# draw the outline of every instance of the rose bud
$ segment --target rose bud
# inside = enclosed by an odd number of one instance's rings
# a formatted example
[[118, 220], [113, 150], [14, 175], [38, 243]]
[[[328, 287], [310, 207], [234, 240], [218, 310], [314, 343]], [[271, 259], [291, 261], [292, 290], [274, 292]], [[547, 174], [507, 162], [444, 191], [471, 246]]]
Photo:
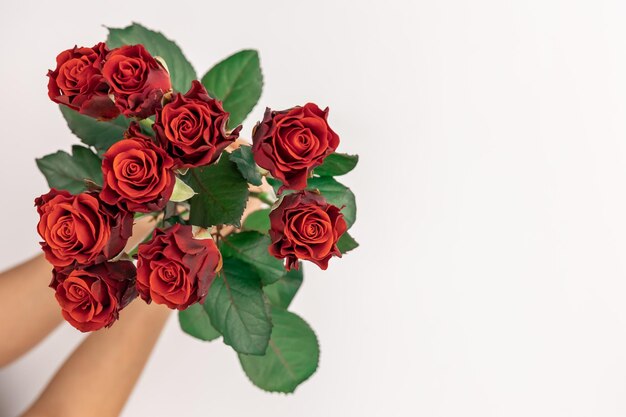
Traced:
[[102, 68], [102, 74], [109, 85], [117, 106], [126, 117], [136, 117], [142, 119], [154, 115], [156, 107], [159, 105], [164, 94], [171, 90], [171, 82], [167, 70], [147, 51], [143, 45], [127, 45], [113, 50], [107, 55], [106, 60]]
[[124, 139], [112, 145], [104, 155], [102, 166], [104, 184], [100, 195], [102, 200], [110, 204], [115, 204], [130, 211], [144, 213], [162, 210], [165, 206], [172, 194], [175, 183], [175, 175], [173, 171], [173, 161], [164, 150], [157, 146], [150, 137], [143, 134], [136, 123], [131, 123]]
[[339, 207], [326, 203], [325, 197], [306, 190], [284, 196], [280, 203], [269, 215], [271, 227], [269, 232], [272, 243], [269, 248], [269, 252], [278, 259], [286, 258], [286, 269], [298, 268], [298, 260], [308, 260], [316, 264], [322, 269], [327, 269], [329, 259], [333, 256], [341, 257], [341, 253], [336, 246], [339, 239], [348, 228]]
[[101, 64], [108, 51], [104, 43], [99, 43], [92, 48], [84, 47], [75, 47], [62, 52], [56, 57], [57, 65], [54, 71], [50, 70], [47, 75], [49, 77], [48, 94], [51, 100], [57, 103], [65, 105], [83, 114], [102, 120], [112, 119], [119, 115], [119, 111], [109, 96], [109, 87], [102, 75], [100, 69]]
[[314, 168], [322, 164], [325, 157], [333, 152], [339, 144], [339, 137], [329, 126], [327, 122], [328, 108], [322, 111], [316, 104], [309, 103], [302, 107], [295, 107], [289, 110], [281, 111], [272, 111], [268, 108], [265, 113], [264, 120], [256, 125], [253, 132], [253, 150], [256, 163], [261, 167], [269, 171], [273, 177], [283, 182], [281, 190], [286, 189], [300, 190], [306, 188], [307, 179]]
[[210, 97], [202, 84], [198, 81], [194, 80], [189, 91], [184, 95], [179, 93], [174, 96], [173, 100], [157, 110], [156, 119], [153, 128], [161, 144], [175, 160], [177, 168], [188, 168], [208, 165], [215, 161], [226, 147], [237, 139], [241, 126], [237, 127], [230, 135], [226, 130], [229, 114], [223, 110], [221, 102]]
[[98, 194], [90, 192], [73, 195], [66, 191], [53, 189], [34, 200], [40, 218], [37, 228], [40, 235], [43, 239], [41, 245], [47, 260], [57, 268], [63, 268], [73, 264], [86, 265], [103, 262], [116, 256], [124, 247], [132, 232], [133, 218], [132, 214], [104, 203]]
[[105, 327], [109, 327], [119, 318], [119, 311], [125, 307], [137, 294], [134, 285], [136, 269], [131, 261], [119, 261], [117, 262], [106, 262], [88, 267], [61, 271], [53, 270], [53, 277], [50, 285], [56, 292], [55, 296], [62, 309], [62, 316], [73, 326], [83, 332], [93, 331]]
[[222, 257], [216, 245], [212, 239], [197, 239], [193, 237], [192, 226], [177, 224], [165, 230], [155, 230], [151, 241], [140, 245], [138, 250], [137, 275], [137, 289], [142, 299], [149, 303], [153, 301], [158, 304], [164, 304], [173, 309], [183, 310], [197, 302], [203, 302], [208, 292], [209, 286], [222, 266]]

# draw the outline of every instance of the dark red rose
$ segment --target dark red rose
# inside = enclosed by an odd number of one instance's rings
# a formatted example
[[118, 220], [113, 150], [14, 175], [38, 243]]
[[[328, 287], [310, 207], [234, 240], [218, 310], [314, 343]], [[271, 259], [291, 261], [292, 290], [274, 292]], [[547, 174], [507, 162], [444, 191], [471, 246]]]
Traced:
[[192, 227], [187, 225], [176, 224], [165, 230], [155, 229], [152, 240], [139, 246], [137, 268], [137, 288], [141, 297], [148, 303], [152, 301], [158, 304], [164, 304], [173, 309], [183, 310], [192, 304], [204, 301], [211, 283], [222, 266], [222, 257], [216, 245], [212, 239], [194, 239], [192, 232]]
[[110, 204], [115, 204], [130, 211], [144, 213], [162, 210], [165, 206], [172, 194], [175, 183], [175, 175], [172, 169], [174, 162], [165, 151], [155, 144], [150, 137], [143, 134], [136, 123], [131, 123], [124, 139], [112, 145], [104, 155], [102, 166], [104, 184], [100, 195], [102, 200]]
[[256, 125], [253, 132], [253, 149], [255, 160], [259, 166], [268, 170], [273, 177], [283, 182], [281, 189], [289, 189], [300, 190], [306, 188], [307, 179], [314, 168], [322, 164], [325, 157], [333, 152], [339, 144], [339, 137], [329, 126], [327, 122], [328, 108], [322, 111], [316, 104], [308, 103], [303, 107], [295, 107], [289, 110], [281, 111], [272, 111], [268, 108], [265, 113], [264, 120]]
[[38, 225], [38, 231], [43, 240], [41, 245], [47, 260], [57, 268], [63, 268], [74, 264], [87, 265], [103, 262], [116, 256], [124, 247], [132, 232], [133, 218], [132, 214], [113, 206], [105, 204], [97, 193], [90, 192], [73, 195], [66, 191], [53, 189], [34, 200], [40, 219]]
[[241, 126], [237, 127], [231, 134], [227, 133], [227, 125], [229, 113], [225, 112], [220, 101], [211, 98], [200, 82], [193, 80], [191, 89], [185, 94], [176, 94], [173, 100], [157, 110], [156, 119], [153, 128], [161, 144], [176, 161], [176, 166], [182, 168], [188, 168], [208, 165], [215, 161], [226, 147], [237, 139]]
[[341, 253], [336, 246], [339, 239], [348, 228], [339, 207], [326, 203], [325, 197], [305, 190], [284, 196], [280, 203], [270, 214], [271, 227], [269, 231], [272, 243], [269, 248], [269, 252], [278, 259], [286, 258], [286, 266], [288, 270], [298, 267], [298, 260], [308, 260], [316, 264], [322, 269], [327, 269], [329, 259], [333, 256], [341, 257]]
[[105, 327], [109, 327], [119, 318], [119, 311], [125, 307], [137, 294], [134, 285], [136, 273], [136, 269], [131, 261], [119, 261], [117, 262], [105, 262], [85, 268], [78, 268], [62, 271], [53, 270], [53, 277], [50, 285], [56, 292], [55, 296], [62, 309], [62, 316], [73, 326], [83, 332], [93, 331]]
[[127, 45], [113, 50], [107, 55], [106, 60], [102, 68], [102, 74], [109, 85], [117, 106], [125, 116], [130, 117], [145, 118], [153, 115], [164, 94], [171, 90], [171, 82], [167, 70], [141, 45]]
[[56, 69], [48, 72], [49, 81], [48, 86], [48, 94], [51, 100], [57, 103], [65, 105], [83, 114], [103, 120], [113, 119], [119, 115], [119, 111], [109, 96], [109, 87], [102, 75], [100, 69], [102, 62], [108, 51], [104, 43], [99, 43], [92, 48], [82, 47], [76, 47], [62, 52], [56, 57], [57, 64]]

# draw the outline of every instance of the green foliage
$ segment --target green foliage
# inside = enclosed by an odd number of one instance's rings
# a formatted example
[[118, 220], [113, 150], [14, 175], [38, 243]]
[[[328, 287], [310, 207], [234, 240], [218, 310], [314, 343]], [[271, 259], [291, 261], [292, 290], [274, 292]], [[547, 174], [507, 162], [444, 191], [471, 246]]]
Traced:
[[39, 169], [45, 177], [50, 187], [62, 190], [66, 190], [73, 194], [77, 194], [87, 189], [85, 180], [89, 180], [98, 185], [102, 185], [101, 159], [88, 148], [76, 144], [72, 148], [72, 156], [62, 150], [35, 160]]
[[109, 48], [116, 48], [125, 45], [130, 45], [141, 44], [149, 51], [151, 55], [160, 57], [166, 62], [170, 76], [173, 88], [178, 91], [185, 92], [191, 87], [191, 82], [197, 78], [195, 71], [178, 46], [159, 32], [151, 30], [137, 23], [134, 23], [124, 28], [108, 28], [109, 34], [106, 42]]
[[299, 270], [293, 269], [285, 273], [280, 279], [272, 284], [263, 287], [263, 290], [273, 306], [279, 307], [287, 309], [302, 284], [303, 280], [302, 262], [299, 262]]
[[258, 52], [254, 50], [243, 50], [218, 63], [203, 76], [201, 82], [212, 96], [222, 101], [224, 109], [230, 113], [229, 128], [234, 128], [240, 124], [252, 110], [261, 96], [263, 81]]
[[239, 170], [246, 180], [251, 184], [258, 186], [262, 185], [262, 178], [256, 165], [252, 151], [251, 146], [241, 146], [230, 154], [230, 160], [236, 163]]
[[278, 191], [281, 186], [282, 186], [282, 182], [279, 180], [268, 176], [266, 179], [268, 183], [273, 189], [276, 195], [278, 195]]
[[285, 272], [282, 261], [274, 257], [269, 253], [268, 248], [271, 243], [269, 236], [260, 233], [255, 231], [246, 231], [234, 234], [223, 239], [221, 249], [222, 254], [226, 257], [230, 256], [238, 259], [252, 266], [260, 277], [264, 286], [277, 281]]
[[355, 197], [351, 190], [331, 177], [315, 177], [308, 180], [308, 189], [313, 190], [317, 189], [326, 199], [329, 203], [339, 207], [345, 206], [342, 211], [349, 228], [356, 221], [356, 204]]
[[274, 325], [267, 352], [262, 356], [255, 356], [240, 354], [239, 358], [244, 371], [253, 383], [260, 388], [268, 391], [290, 393], [294, 391], [296, 387], [310, 377], [317, 369], [319, 358], [319, 348], [316, 335], [306, 322], [298, 316], [282, 309], [272, 307], [272, 316]]
[[260, 279], [254, 268], [241, 260], [225, 257], [222, 272], [214, 279], [205, 302], [205, 308], [209, 315], [211, 323], [223, 336], [224, 343], [233, 347], [237, 352], [255, 355], [262, 355], [266, 351], [272, 328], [270, 316], [263, 292], [262, 292]]
[[186, 333], [198, 339], [206, 341], [211, 341], [221, 336], [221, 335], [212, 325], [207, 312], [202, 304], [196, 303], [183, 310], [178, 313], [179, 322], [182, 330]]
[[337, 243], [337, 246], [341, 253], [344, 254], [358, 247], [359, 245], [353, 237], [346, 232], [342, 235]]
[[358, 155], [351, 155], [340, 153], [334, 153], [327, 156], [322, 164], [314, 170], [314, 174], [321, 176], [337, 176], [344, 175], [351, 171], [358, 164]]
[[83, 115], [63, 105], [59, 105], [61, 112], [66, 121], [69, 128], [81, 141], [87, 145], [92, 146], [100, 153], [104, 153], [111, 145], [123, 138], [123, 134], [128, 128], [130, 121], [122, 115], [110, 121], [99, 121], [91, 117]]
[[252, 230], [257, 231], [264, 234], [267, 234], [270, 228], [270, 221], [269, 216], [271, 209], [267, 208], [268, 209], [261, 209], [253, 212], [248, 215], [244, 221], [243, 226], [243, 230]]
[[177, 176], [175, 181], [175, 185], [171, 196], [169, 201], [177, 202], [181, 202], [185, 201], [189, 199], [195, 195], [195, 191], [188, 185], [179, 177]]
[[[243, 225], [243, 230], [221, 239], [220, 249], [224, 259], [223, 268], [211, 285], [204, 304], [197, 303], [178, 313], [181, 330], [194, 337], [208, 342], [220, 337], [237, 352], [244, 371], [254, 384], [267, 391], [291, 393], [316, 371], [319, 359], [319, 348], [316, 335], [305, 321], [287, 310], [303, 282], [302, 262], [297, 270], [285, 271], [283, 260], [275, 259], [268, 251], [271, 241], [268, 235], [270, 209], [261, 209], [249, 214]], [[217, 225], [241, 226], [241, 219], [249, 196], [248, 183], [259, 187], [263, 182], [250, 146], [243, 146], [229, 154], [225, 154], [213, 165], [178, 172], [177, 184], [171, 201], [190, 201], [189, 223], [206, 228]], [[71, 131], [87, 146], [73, 146], [71, 155], [62, 151], [37, 159], [37, 164], [51, 188], [63, 189], [75, 194], [86, 190], [89, 182], [102, 185], [101, 156], [112, 145], [123, 138], [131, 120], [122, 116], [104, 123], [63, 106], [59, 107]], [[262, 94], [263, 80], [258, 53], [254, 50], [243, 50], [218, 63], [201, 78], [211, 96], [222, 101], [225, 110], [230, 113], [229, 130], [238, 126], [254, 108]], [[124, 28], [109, 28], [108, 47], [115, 48], [124, 45], [142, 44], [154, 56], [161, 57], [168, 67], [174, 91], [187, 92], [197, 74], [178, 46], [159, 32], [153, 31], [137, 23]], [[353, 192], [333, 178], [350, 172], [358, 164], [358, 156], [333, 152], [314, 172], [307, 189], [317, 190], [332, 204], [341, 208], [349, 227], [356, 220], [356, 202]], [[359, 244], [346, 232], [337, 243], [343, 254], [355, 248]], [[144, 120], [141, 124], [146, 133], [154, 135], [148, 125], [153, 120]], [[277, 191], [281, 182], [268, 177], [269, 184]], [[168, 222], [181, 221], [180, 217], [172, 216]]]
[[218, 163], [205, 167], [196, 168], [189, 171], [189, 184], [197, 194], [190, 199], [191, 210], [190, 215], [190, 222], [194, 225], [205, 227], [221, 224], [228, 224], [240, 227], [241, 219], [248, 197], [248, 183], [242, 176], [235, 163], [231, 161], [226, 157], [221, 157]]

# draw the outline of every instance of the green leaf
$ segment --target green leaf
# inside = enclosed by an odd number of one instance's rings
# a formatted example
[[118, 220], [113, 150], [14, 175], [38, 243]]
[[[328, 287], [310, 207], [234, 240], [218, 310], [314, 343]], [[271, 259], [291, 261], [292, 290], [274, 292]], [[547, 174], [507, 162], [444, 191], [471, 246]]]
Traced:
[[282, 261], [274, 257], [269, 253], [268, 249], [271, 243], [270, 237], [255, 231], [246, 231], [241, 233], [232, 234], [222, 240], [221, 252], [226, 257], [230, 256], [242, 260], [255, 268], [263, 283], [263, 285], [267, 285], [277, 281], [285, 272]]
[[101, 171], [102, 160], [89, 148], [78, 145], [72, 145], [72, 152], [73, 158], [77, 165], [81, 167], [84, 171], [87, 179], [100, 186], [102, 186], [103, 182], [102, 169]]
[[255, 211], [249, 214], [244, 221], [243, 225], [243, 229], [248, 230], [252, 230], [257, 231], [264, 234], [267, 234], [270, 228], [269, 214], [271, 210], [270, 208], [266, 208]]
[[334, 153], [327, 156], [322, 165], [314, 169], [314, 174], [321, 176], [338, 176], [346, 174], [352, 170], [358, 164], [358, 155], [351, 155], [340, 153]]
[[267, 176], [266, 179], [269, 185], [273, 187], [274, 193], [278, 196], [279, 194], [279, 190], [282, 185], [282, 183], [280, 180]]
[[205, 302], [205, 308], [209, 314], [210, 320], [213, 325], [223, 336], [224, 343], [233, 347], [237, 352], [255, 355], [262, 355], [266, 351], [272, 327], [271, 321], [262, 290], [260, 280], [254, 268], [238, 259], [224, 258], [223, 271], [214, 279]]
[[123, 116], [120, 116], [110, 121], [99, 121], [91, 117], [83, 115], [65, 106], [60, 105], [60, 110], [70, 129], [81, 141], [87, 145], [92, 146], [101, 153], [104, 153], [110, 146], [123, 138], [124, 133], [128, 128], [130, 121]]
[[239, 354], [240, 363], [246, 374], [255, 385], [264, 390], [274, 392], [292, 393], [296, 387], [310, 377], [317, 369], [319, 358], [319, 348], [316, 335], [306, 322], [298, 316], [290, 312], [277, 308], [272, 308], [272, 314], [274, 326], [267, 351], [264, 356], [254, 356]]
[[348, 232], [345, 232], [340, 238], [338, 242], [337, 241], [337, 246], [341, 253], [344, 254], [358, 247], [359, 245], [353, 237], [348, 234]]
[[230, 113], [229, 128], [234, 128], [240, 124], [252, 110], [258, 101], [261, 95], [263, 80], [259, 59], [258, 52], [254, 50], [242, 50], [220, 62], [208, 71], [202, 78], [202, 83], [213, 97], [222, 101], [224, 109]]
[[315, 177], [308, 180], [308, 189], [313, 190], [317, 189], [326, 199], [329, 203], [339, 207], [345, 206], [342, 210], [346, 223], [350, 228], [356, 219], [356, 204], [355, 197], [351, 190], [331, 177]]
[[230, 224], [239, 227], [241, 223], [241, 219], [248, 197], [248, 184], [237, 168], [236, 164], [223, 156], [217, 163], [210, 166], [192, 169], [189, 173], [189, 184], [197, 194], [190, 201], [191, 208], [190, 217], [191, 224], [204, 227], [208, 227], [220, 224]]
[[176, 179], [174, 188], [171, 196], [169, 201], [178, 202], [182, 202], [187, 200], [194, 196], [195, 194], [194, 190], [182, 180], [177, 176]]
[[141, 44], [149, 51], [151, 55], [161, 57], [167, 65], [173, 88], [180, 92], [186, 92], [191, 86], [191, 82], [197, 78], [195, 71], [178, 46], [159, 32], [151, 30], [137, 23], [134, 23], [124, 28], [108, 28], [109, 34], [106, 42], [109, 48], [116, 48], [125, 45]]
[[206, 341], [211, 341], [221, 336], [221, 335], [211, 324], [208, 314], [204, 308], [199, 302], [188, 307], [187, 309], [180, 311], [178, 315], [181, 328], [184, 332], [198, 339]]
[[251, 146], [241, 146], [230, 154], [230, 160], [235, 162], [240, 172], [249, 183], [258, 186], [262, 185], [262, 178], [257, 168], [252, 151]]
[[272, 284], [264, 287], [263, 290], [270, 301], [272, 305], [286, 309], [287, 309], [295, 296], [303, 281], [302, 263], [300, 261], [299, 265], [299, 269], [293, 269], [285, 273], [279, 280]]
[[102, 184], [101, 159], [88, 148], [75, 144], [72, 148], [72, 155], [62, 151], [47, 155], [36, 160], [37, 166], [46, 178], [49, 187], [68, 191], [73, 194], [77, 194], [86, 190], [85, 180], [89, 180], [101, 186]]

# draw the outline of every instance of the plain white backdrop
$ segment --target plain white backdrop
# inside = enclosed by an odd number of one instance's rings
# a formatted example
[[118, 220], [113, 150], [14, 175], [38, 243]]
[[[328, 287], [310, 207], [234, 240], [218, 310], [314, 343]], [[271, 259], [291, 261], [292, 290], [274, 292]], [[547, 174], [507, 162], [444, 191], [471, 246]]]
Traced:
[[[266, 105], [279, 109], [310, 101], [331, 106], [330, 121], [342, 139], [340, 150], [362, 156], [357, 170], [342, 179], [358, 195], [358, 220], [352, 231], [362, 247], [323, 272], [307, 264], [304, 284], [292, 307], [314, 327], [322, 345], [319, 371], [291, 396], [264, 393], [248, 382], [232, 350], [218, 341], [206, 344], [185, 336], [172, 316], [122, 416], [524, 416], [626, 416], [626, 24], [626, 4], [622, 1], [531, 0], [357, 1], [111, 1], [103, 2], [2, 0], [0, 7], [0, 268], [6, 268], [38, 253], [34, 198], [48, 189], [33, 159], [76, 143], [55, 105], [47, 99], [45, 74], [58, 52], [74, 45], [91, 45], [106, 38], [106, 26], [121, 27], [135, 20], [176, 40], [201, 76], [214, 63], [242, 48], [259, 49], [265, 80], [263, 96], [243, 128], [246, 137]], [[33, 351], [0, 372], [0, 416], [15, 416], [31, 402], [82, 336], [65, 324]]]

